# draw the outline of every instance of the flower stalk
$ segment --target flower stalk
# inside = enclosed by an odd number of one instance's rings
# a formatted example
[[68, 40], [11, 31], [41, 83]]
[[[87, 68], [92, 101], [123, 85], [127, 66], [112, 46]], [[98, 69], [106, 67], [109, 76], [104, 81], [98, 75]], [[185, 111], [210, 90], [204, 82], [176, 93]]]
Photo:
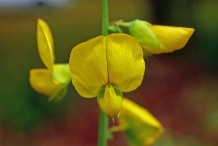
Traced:
[[[103, 113], [100, 109], [99, 122], [98, 139], [98, 146], [107, 146], [107, 140], [108, 124], [108, 119], [105, 113]], [[102, 35], [104, 36], [108, 35], [109, 20], [108, 9], [108, 1], [106, 0], [102, 0]]]
[[109, 20], [108, 7], [108, 0], [102, 0], [102, 35], [104, 36], [108, 35]]

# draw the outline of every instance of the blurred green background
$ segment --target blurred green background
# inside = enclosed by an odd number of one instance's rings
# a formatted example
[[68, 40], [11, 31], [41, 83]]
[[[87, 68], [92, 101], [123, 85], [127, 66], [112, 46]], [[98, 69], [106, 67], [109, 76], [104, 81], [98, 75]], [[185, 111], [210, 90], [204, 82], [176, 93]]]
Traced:
[[[68, 146], [72, 145], [81, 146], [91, 146], [96, 145], [97, 139], [98, 116], [99, 108], [95, 98], [91, 99], [85, 99], [79, 96], [72, 85], [70, 85], [68, 94], [61, 102], [48, 102], [47, 97], [37, 93], [31, 88], [28, 80], [29, 76], [29, 70], [33, 68], [45, 68], [39, 57], [36, 42], [36, 24], [38, 18], [44, 19], [49, 25], [53, 34], [55, 45], [56, 63], [64, 63], [68, 62], [70, 53], [72, 48], [79, 43], [101, 34], [101, 0], [70, 0], [68, 3], [61, 6], [52, 6], [47, 4], [39, 3], [30, 6], [5, 8], [0, 5], [0, 122], [0, 145], [5, 146]], [[146, 61], [146, 71], [143, 83], [136, 91], [129, 93], [124, 93], [125, 97], [128, 97], [146, 108], [162, 123], [166, 130], [165, 134], [155, 143], [155, 146], [172, 146], [176, 145], [181, 146], [214, 146], [218, 144], [218, 89], [218, 77], [217, 73], [218, 69], [218, 15], [218, 0], [109, 0], [109, 7], [110, 21], [122, 19], [126, 21], [130, 21], [136, 19], [146, 20], [154, 24], [178, 26], [191, 27], [195, 28], [195, 32], [184, 49], [170, 54], [157, 55], [150, 58]], [[122, 132], [114, 135], [114, 140], [109, 142], [109, 146], [127, 145], [126, 140]]]

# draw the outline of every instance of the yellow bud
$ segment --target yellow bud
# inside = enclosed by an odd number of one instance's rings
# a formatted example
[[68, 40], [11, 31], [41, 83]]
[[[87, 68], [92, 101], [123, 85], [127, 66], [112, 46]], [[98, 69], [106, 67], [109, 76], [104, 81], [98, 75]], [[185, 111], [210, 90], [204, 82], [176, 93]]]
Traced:
[[135, 21], [127, 22], [119, 22], [119, 24], [117, 25], [123, 26], [128, 28], [130, 33], [140, 44], [146, 53], [147, 52], [153, 54], [157, 54], [173, 52], [173, 51], [178, 50], [184, 47], [192, 35], [194, 31], [194, 29], [193, 28], [179, 27], [170, 26], [152, 25], [149, 23], [145, 21], [139, 20], [133, 20]]
[[107, 84], [100, 89], [97, 97], [98, 103], [102, 111], [109, 117], [114, 117], [118, 116], [119, 113], [122, 107], [122, 97], [123, 97], [121, 92], [116, 88], [117, 87], [110, 84]]
[[123, 98], [123, 104], [122, 109], [120, 114], [119, 127], [117, 127], [113, 129], [115, 131], [124, 130], [125, 133], [129, 142], [129, 146], [148, 146], [152, 145], [155, 141], [164, 131], [164, 129], [159, 121], [148, 111], [142, 107], [131, 101], [125, 98]]
[[192, 28], [181, 27], [167, 26], [154, 25], [150, 26], [150, 28], [156, 35], [159, 40], [161, 45], [161, 49], [158, 50], [148, 46], [144, 45], [141, 46], [147, 51], [153, 54], [157, 54], [166, 53], [172, 52], [176, 50], [182, 49], [186, 44], [192, 35], [194, 31], [194, 29]]

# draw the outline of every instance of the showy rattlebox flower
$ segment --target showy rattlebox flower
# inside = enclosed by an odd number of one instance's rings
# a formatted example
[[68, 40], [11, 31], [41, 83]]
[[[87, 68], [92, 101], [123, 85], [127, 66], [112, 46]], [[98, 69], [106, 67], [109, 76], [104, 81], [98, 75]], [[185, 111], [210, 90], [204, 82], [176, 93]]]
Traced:
[[164, 129], [159, 121], [148, 111], [147, 110], [128, 99], [124, 98], [123, 97], [123, 102], [122, 109], [120, 113], [119, 123], [118, 126], [115, 126], [110, 129], [111, 132], [125, 131], [124, 132], [128, 140], [130, 146], [151, 146], [155, 141], [164, 131]]
[[54, 64], [55, 59], [54, 50], [54, 44], [52, 34], [49, 27], [46, 23], [46, 22], [40, 19], [39, 18], [37, 25], [37, 42], [39, 54], [42, 61], [46, 67], [47, 68], [43, 68], [31, 69], [30, 72], [30, 78], [29, 76], [30, 83], [33, 89], [40, 93], [50, 96], [49, 100], [60, 100], [66, 94], [67, 90], [67, 86], [71, 80], [70, 75], [69, 64]]
[[140, 46], [136, 40], [132, 36], [118, 33], [119, 34], [113, 34], [106, 36], [99, 36], [78, 45], [73, 48], [70, 57], [70, 67], [72, 82], [79, 94], [83, 97], [88, 98], [92, 98], [97, 96], [98, 103], [102, 111], [110, 117], [118, 116], [122, 106], [122, 92], [128, 92], [134, 90], [141, 84], [143, 77], [145, 68], [145, 64], [143, 58], [143, 53]]
[[126, 22], [118, 21], [117, 24], [119, 26], [123, 26], [128, 28], [131, 35], [136, 38], [144, 50], [145, 51], [152, 54], [157, 54], [173, 52], [173, 51], [178, 50], [184, 47], [190, 38], [194, 31], [194, 29], [192, 28], [181, 27], [167, 26], [157, 25], [153, 25], [148, 22], [140, 20], [135, 20], [130, 22]]

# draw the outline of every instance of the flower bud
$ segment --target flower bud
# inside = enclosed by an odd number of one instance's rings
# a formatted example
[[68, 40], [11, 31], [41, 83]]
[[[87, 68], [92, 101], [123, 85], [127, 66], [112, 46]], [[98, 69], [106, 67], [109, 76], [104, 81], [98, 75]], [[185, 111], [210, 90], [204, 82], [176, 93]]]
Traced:
[[125, 134], [128, 140], [130, 146], [149, 146], [153, 144], [158, 137], [160, 137], [164, 131], [164, 129], [159, 121], [148, 111], [144, 108], [140, 106], [126, 98], [123, 98], [122, 111], [121, 109], [119, 121], [119, 125], [111, 128], [110, 131], [113, 132], [124, 131]]
[[178, 50], [184, 47], [192, 35], [194, 31], [194, 29], [193, 28], [179, 27], [170, 26], [152, 25], [149, 23], [145, 21], [139, 20], [133, 20], [135, 21], [127, 22], [120, 22], [118, 25], [123, 26], [128, 28], [130, 33], [140, 44], [144, 50], [145, 51], [152, 54], [157, 54], [173, 52], [173, 51]]

